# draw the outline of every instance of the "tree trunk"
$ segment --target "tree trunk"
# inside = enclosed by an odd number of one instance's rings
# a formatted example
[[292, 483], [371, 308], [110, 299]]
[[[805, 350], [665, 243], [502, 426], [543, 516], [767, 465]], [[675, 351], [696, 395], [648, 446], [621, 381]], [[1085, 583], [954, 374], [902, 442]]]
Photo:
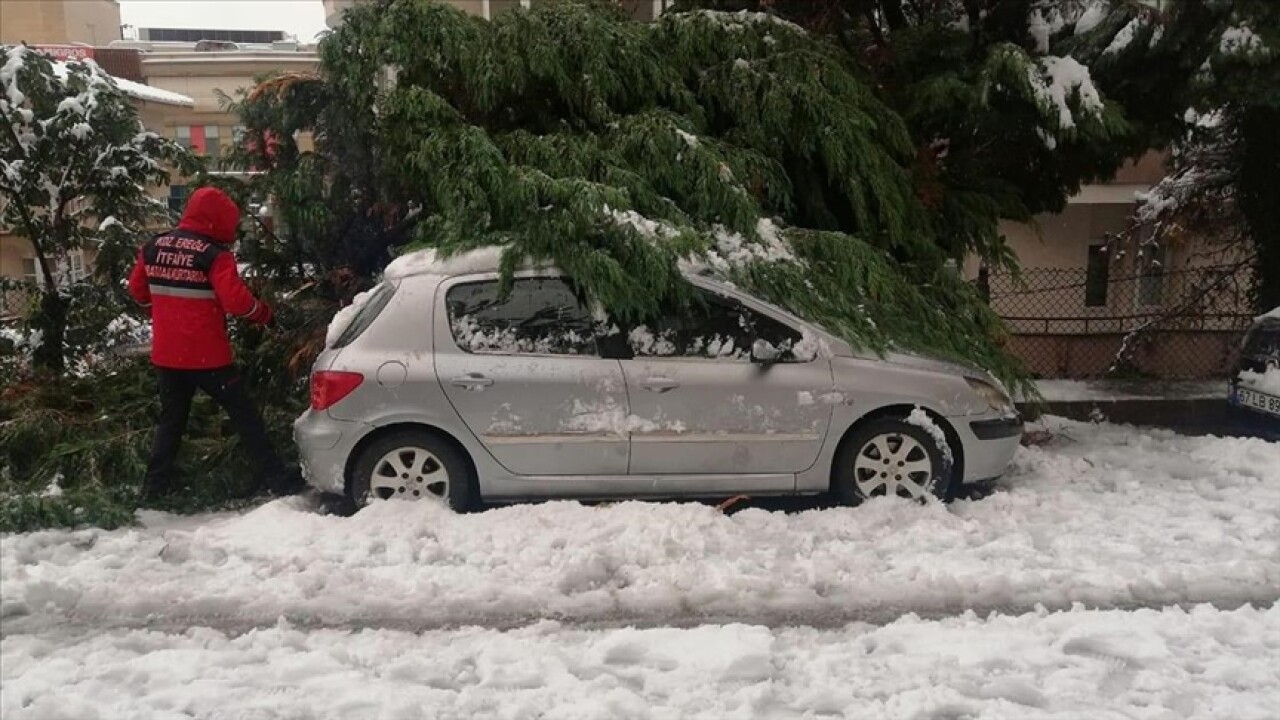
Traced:
[[33, 361], [36, 368], [54, 374], [61, 374], [65, 368], [64, 351], [68, 304], [55, 288], [46, 288], [42, 293], [36, 316], [33, 320], [32, 327], [40, 332], [41, 341], [33, 353]]
[[33, 241], [32, 245], [35, 251], [38, 268], [44, 280], [44, 286], [40, 293], [40, 302], [30, 326], [40, 332], [40, 342], [33, 352], [33, 363], [37, 369], [54, 374], [61, 374], [65, 368], [64, 348], [68, 306], [67, 300], [59, 293], [56, 280], [50, 266], [48, 258], [37, 243]]
[[891, 30], [896, 31], [907, 27], [908, 23], [905, 13], [902, 7], [902, 0], [881, 0], [881, 9], [886, 23]]
[[1255, 267], [1255, 309], [1264, 312], [1280, 305], [1280, 213], [1275, 212], [1280, 206], [1280, 134], [1276, 130], [1280, 125], [1280, 108], [1259, 106], [1247, 109], [1242, 125], [1242, 132], [1244, 149], [1240, 180], [1241, 206], [1257, 256]]

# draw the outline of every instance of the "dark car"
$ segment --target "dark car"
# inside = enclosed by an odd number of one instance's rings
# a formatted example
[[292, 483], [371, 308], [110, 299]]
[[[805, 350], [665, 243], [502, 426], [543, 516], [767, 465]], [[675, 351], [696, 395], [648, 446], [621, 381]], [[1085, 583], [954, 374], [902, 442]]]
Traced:
[[1268, 437], [1280, 440], [1280, 307], [1257, 318], [1246, 335], [1240, 356], [1231, 378], [1229, 400], [1237, 419]]

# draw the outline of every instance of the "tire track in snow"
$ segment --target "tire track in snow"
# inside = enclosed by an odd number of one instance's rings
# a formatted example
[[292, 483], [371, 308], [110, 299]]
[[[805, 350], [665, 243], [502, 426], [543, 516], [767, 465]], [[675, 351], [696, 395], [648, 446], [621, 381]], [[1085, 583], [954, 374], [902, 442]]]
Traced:
[[1075, 603], [990, 604], [963, 608], [937, 606], [853, 608], [846, 612], [831, 612], [827, 607], [811, 614], [800, 612], [746, 612], [739, 614], [698, 614], [684, 615], [658, 614], [557, 616], [482, 614], [435, 619], [385, 616], [313, 617], [285, 612], [272, 617], [225, 614], [156, 613], [142, 616], [110, 613], [39, 613], [6, 617], [0, 624], [0, 637], [41, 634], [53, 629], [91, 632], [146, 629], [173, 634], [197, 628], [208, 628], [235, 635], [279, 626], [282, 622], [301, 630], [388, 630], [415, 633], [477, 627], [505, 632], [550, 621], [580, 630], [605, 630], [631, 627], [641, 629], [667, 627], [680, 628], [741, 624], [774, 628], [794, 628], [835, 629], [852, 624], [884, 626], [911, 614], [923, 620], [938, 620], [972, 613], [983, 618], [990, 615], [1017, 616], [1033, 613], [1070, 611], [1077, 605], [1089, 611], [1132, 611], [1141, 609], [1190, 608], [1206, 604], [1225, 612], [1248, 606], [1264, 608], [1280, 603], [1280, 588], [1264, 593], [1220, 594], [1188, 597], [1176, 602], [1125, 603], [1090, 605]]

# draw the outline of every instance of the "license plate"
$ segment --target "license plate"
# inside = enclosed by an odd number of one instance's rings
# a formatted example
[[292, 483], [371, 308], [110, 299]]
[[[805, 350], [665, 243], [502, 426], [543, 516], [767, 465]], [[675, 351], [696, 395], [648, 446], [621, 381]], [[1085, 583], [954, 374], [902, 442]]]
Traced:
[[1280, 416], [1280, 397], [1269, 395], [1239, 386], [1236, 390], [1236, 401], [1239, 406], [1260, 410], [1267, 413]]

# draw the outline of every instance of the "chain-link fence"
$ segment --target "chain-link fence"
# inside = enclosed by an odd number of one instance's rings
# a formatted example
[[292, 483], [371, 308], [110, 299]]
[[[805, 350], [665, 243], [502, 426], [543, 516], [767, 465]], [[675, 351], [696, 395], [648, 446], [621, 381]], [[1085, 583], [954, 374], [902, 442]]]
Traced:
[[34, 294], [30, 287], [19, 282], [0, 279], [0, 323], [18, 320], [26, 316], [29, 310]]
[[1239, 264], [1164, 271], [1157, 268], [1141, 274], [1115, 277], [1104, 262], [1085, 268], [1026, 268], [1017, 276], [995, 273], [977, 280], [1010, 331], [1009, 349], [1021, 358], [1036, 378], [1148, 377], [1178, 379], [1225, 377], [1230, 371], [1252, 317], [1247, 302], [1249, 275]]

